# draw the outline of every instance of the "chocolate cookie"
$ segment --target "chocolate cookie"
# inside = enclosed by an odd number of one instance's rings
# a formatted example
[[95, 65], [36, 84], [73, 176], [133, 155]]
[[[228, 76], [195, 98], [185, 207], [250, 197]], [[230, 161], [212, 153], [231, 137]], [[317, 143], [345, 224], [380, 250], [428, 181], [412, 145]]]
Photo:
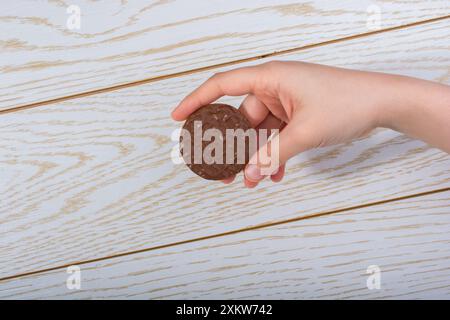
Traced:
[[[243, 114], [234, 107], [224, 104], [211, 104], [202, 107], [191, 114], [184, 124], [180, 138], [180, 151], [187, 166], [195, 173], [204, 179], [213, 180], [222, 180], [233, 176], [241, 171], [249, 161], [249, 151], [251, 135], [250, 124]], [[247, 134], [242, 135], [243, 132]]]

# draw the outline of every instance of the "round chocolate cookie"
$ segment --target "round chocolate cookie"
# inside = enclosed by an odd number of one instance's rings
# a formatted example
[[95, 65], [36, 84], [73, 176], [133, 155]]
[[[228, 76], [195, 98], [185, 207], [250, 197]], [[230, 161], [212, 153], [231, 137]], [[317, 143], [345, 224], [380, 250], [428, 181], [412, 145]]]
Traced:
[[[229, 132], [246, 132], [251, 128], [250, 124], [243, 114], [234, 107], [224, 104], [211, 104], [202, 107], [190, 115], [184, 124], [182, 130], [180, 137], [180, 151], [187, 166], [195, 173], [201, 177], [208, 180], [222, 180], [233, 176], [241, 171], [249, 161], [249, 137], [244, 137], [237, 135], [231, 136]], [[232, 150], [229, 146], [233, 146]]]

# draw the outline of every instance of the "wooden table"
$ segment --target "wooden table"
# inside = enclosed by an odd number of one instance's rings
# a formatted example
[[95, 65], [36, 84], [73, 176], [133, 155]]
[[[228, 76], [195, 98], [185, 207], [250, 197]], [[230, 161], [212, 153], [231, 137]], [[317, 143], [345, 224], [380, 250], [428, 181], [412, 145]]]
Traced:
[[[208, 182], [195, 177], [184, 166], [171, 163], [170, 152], [175, 144], [170, 134], [181, 125], [170, 120], [169, 113], [183, 96], [216, 72], [277, 59], [306, 61], [351, 68], [398, 73], [450, 84], [450, 2], [446, 0], [416, 1], [295, 1], [275, 0], [255, 1], [174, 1], [35, 1], [1, 2], [0, 12], [0, 298], [128, 298], [161, 299], [184, 298], [324, 298], [450, 298], [450, 155], [390, 130], [377, 130], [363, 140], [307, 152], [290, 161], [283, 184], [263, 183], [255, 189], [244, 189], [240, 179], [230, 186]], [[80, 269], [81, 289], [67, 289], [67, 279], [75, 275], [66, 268], [75, 265]], [[379, 267], [380, 289], [369, 290], [370, 265]], [[242, 98], [223, 98], [224, 102], [238, 105]], [[80, 29], [72, 28], [80, 9]]]

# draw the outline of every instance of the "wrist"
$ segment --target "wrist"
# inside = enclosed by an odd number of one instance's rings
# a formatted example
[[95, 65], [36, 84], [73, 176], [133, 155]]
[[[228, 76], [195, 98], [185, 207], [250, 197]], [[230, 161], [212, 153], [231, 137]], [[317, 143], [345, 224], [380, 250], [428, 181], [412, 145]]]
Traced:
[[425, 81], [407, 77], [391, 75], [386, 75], [386, 79], [383, 80], [383, 89], [381, 92], [382, 98], [378, 108], [378, 126], [387, 128], [398, 131], [403, 132], [410, 122], [421, 113], [422, 103], [423, 87], [419, 83]]
[[386, 81], [385, 97], [380, 105], [380, 115], [379, 122], [380, 126], [389, 128], [403, 133], [413, 138], [417, 138], [443, 150], [450, 152], [450, 126], [447, 124], [450, 123], [450, 87], [445, 85], [429, 81], [405, 77], [394, 76]]

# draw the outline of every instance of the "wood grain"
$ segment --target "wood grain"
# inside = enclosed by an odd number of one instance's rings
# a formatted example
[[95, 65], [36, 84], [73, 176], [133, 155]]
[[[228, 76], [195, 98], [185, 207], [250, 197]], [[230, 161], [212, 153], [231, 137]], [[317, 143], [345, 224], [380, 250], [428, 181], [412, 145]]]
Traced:
[[[81, 290], [68, 290], [66, 286], [67, 272], [63, 269], [4, 282], [0, 282], [0, 298], [29, 299], [120, 299], [305, 299], [378, 299], [382, 298], [419, 299], [450, 299], [450, 193], [446, 192], [369, 208], [245, 232], [230, 236], [79, 266], [81, 270]], [[380, 289], [368, 290], [366, 282], [368, 277], [367, 268], [372, 265], [380, 267]]]
[[[367, 0], [353, 0], [344, 2], [275, 0], [219, 1], [95, 1], [80, 0], [76, 2], [81, 11], [81, 29], [69, 30], [66, 25], [69, 15], [66, 11], [72, 1], [29, 1], [1, 2], [0, 7], [0, 110], [40, 101], [144, 79], [232, 61], [362, 33], [370, 31], [366, 25], [369, 14], [366, 9], [376, 2]], [[446, 0], [417, 1], [402, 1], [387, 0], [377, 3], [381, 10], [381, 28], [387, 28], [448, 15], [450, 14], [450, 3]]]
[[[170, 139], [171, 132], [181, 125], [168, 119], [171, 108], [186, 94], [212, 73], [205, 72], [193, 75], [123, 90], [2, 116], [0, 132], [0, 227], [2, 238], [0, 245], [0, 277], [7, 276], [78, 261], [209, 235], [277, 220], [307, 215], [315, 212], [431, 190], [450, 186], [450, 157], [445, 153], [390, 131], [377, 131], [368, 138], [348, 144], [306, 152], [291, 161], [286, 179], [282, 184], [273, 185], [267, 182], [254, 190], [243, 189], [239, 182], [229, 186], [200, 180], [183, 166], [170, 162], [170, 152], [174, 144]], [[449, 83], [450, 20], [428, 25], [352, 41], [282, 57], [364, 69], [402, 73]], [[223, 101], [236, 104], [240, 99], [226, 99]]]

